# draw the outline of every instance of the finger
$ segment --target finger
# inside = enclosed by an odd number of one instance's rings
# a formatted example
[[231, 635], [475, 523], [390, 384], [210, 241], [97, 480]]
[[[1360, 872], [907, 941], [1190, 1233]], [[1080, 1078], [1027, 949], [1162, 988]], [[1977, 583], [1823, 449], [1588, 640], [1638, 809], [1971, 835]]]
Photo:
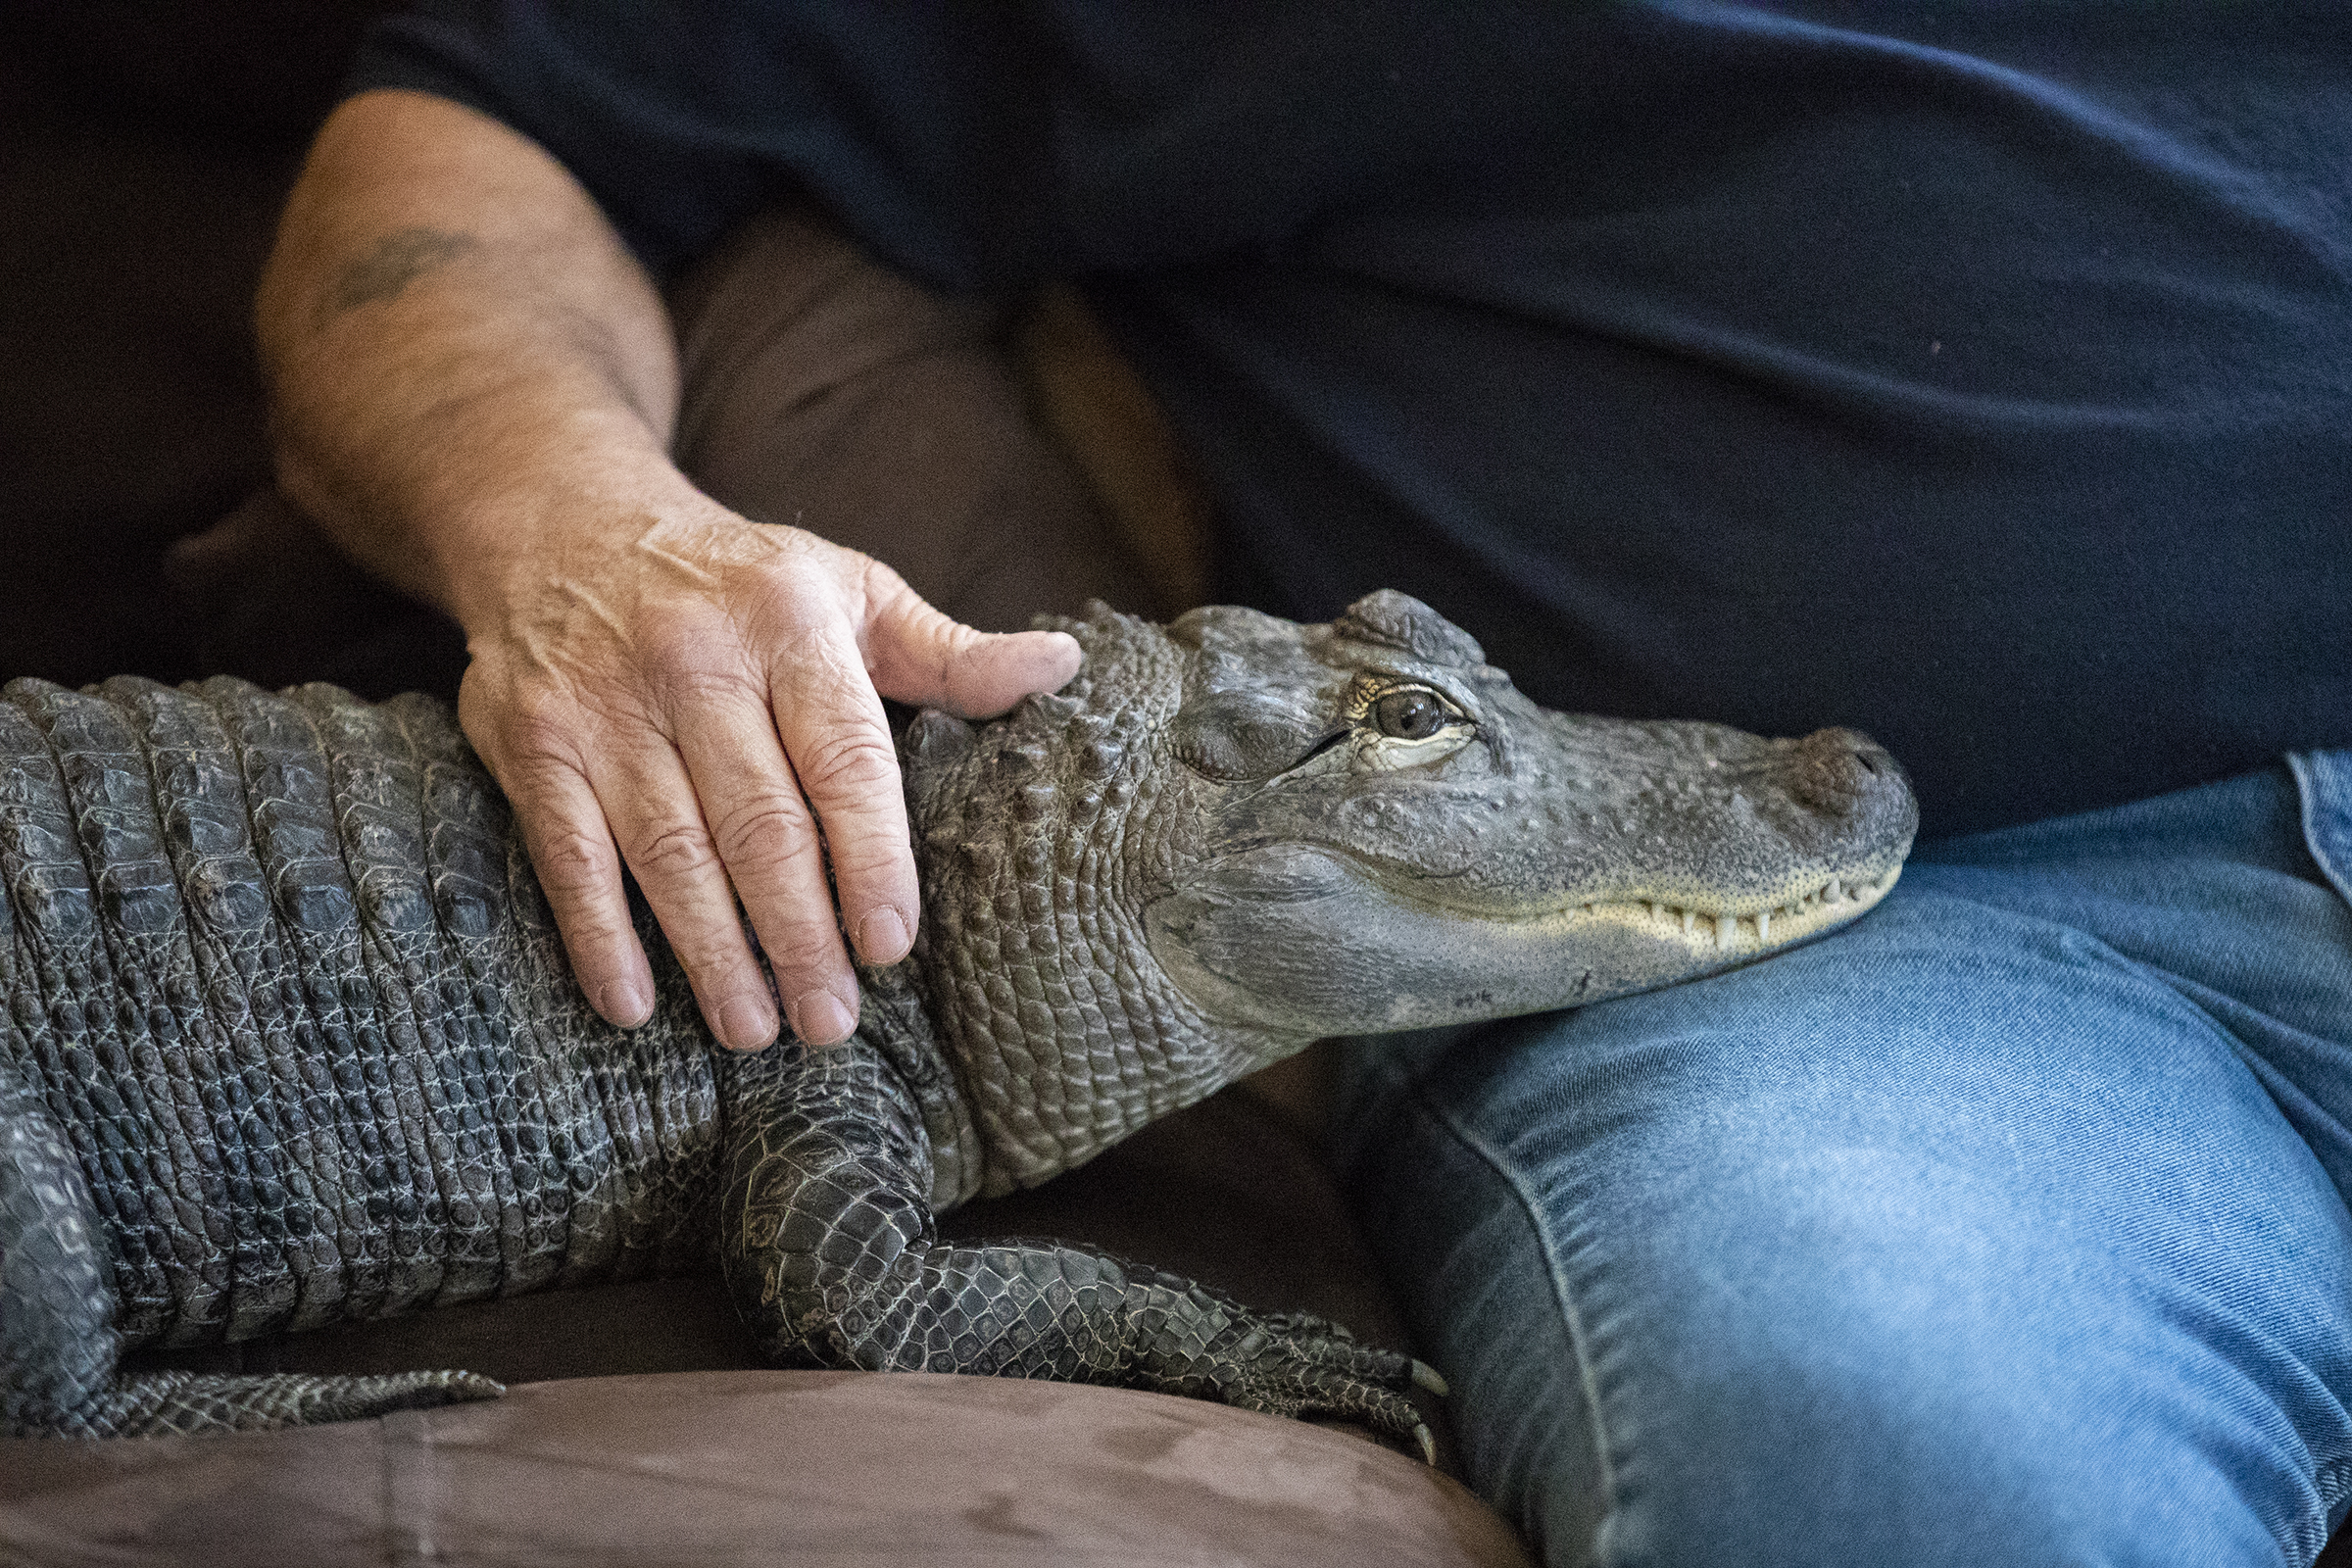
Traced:
[[[847, 1038], [855, 1029], [858, 994], [827, 881], [825, 846], [779, 740], [775, 717], [766, 702], [755, 699], [687, 704], [676, 716], [679, 750], [703, 807], [717, 856], [764, 949], [793, 1028], [807, 1044], [823, 1047]], [[882, 961], [893, 961], [904, 953], [903, 945]]]
[[549, 764], [508, 786], [531, 863], [553, 912], [577, 980], [598, 1013], [623, 1029], [639, 1027], [652, 1015], [654, 995], [652, 971], [630, 919], [618, 858], [604, 812], [586, 780], [568, 766]]
[[[845, 617], [835, 617], [781, 650], [770, 697], [776, 730], [804, 797], [821, 825], [842, 921], [864, 962], [895, 963], [908, 952], [919, 915], [919, 895], [896, 753], [879, 698], [867, 677], [852, 623]], [[803, 956], [795, 950], [785, 956], [789, 963]]]
[[665, 740], [636, 750], [606, 754], [605, 767], [593, 777], [597, 797], [624, 858], [693, 987], [702, 1013], [722, 1045], [738, 1051], [760, 1050], [777, 1036], [777, 1016], [768, 988], [743, 933], [734, 895], [685, 766]]
[[880, 694], [904, 703], [939, 708], [962, 717], [986, 717], [1002, 712], [1027, 694], [1056, 690], [1076, 675], [1084, 657], [1075, 639], [1062, 632], [984, 633], [953, 619], [925, 602], [886, 567], [875, 564], [868, 571], [864, 654]]

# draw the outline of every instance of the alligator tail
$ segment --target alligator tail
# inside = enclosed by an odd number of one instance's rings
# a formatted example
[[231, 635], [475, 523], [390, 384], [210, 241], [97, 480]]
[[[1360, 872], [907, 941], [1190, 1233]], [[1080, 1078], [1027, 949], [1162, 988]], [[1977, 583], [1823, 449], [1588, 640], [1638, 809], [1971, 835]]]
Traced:
[[10, 1427], [9, 1436], [109, 1438], [215, 1435], [354, 1420], [496, 1396], [505, 1389], [493, 1380], [461, 1370], [358, 1376], [318, 1376], [292, 1373], [244, 1375], [155, 1372], [115, 1379], [75, 1409], [55, 1413], [44, 1424]]

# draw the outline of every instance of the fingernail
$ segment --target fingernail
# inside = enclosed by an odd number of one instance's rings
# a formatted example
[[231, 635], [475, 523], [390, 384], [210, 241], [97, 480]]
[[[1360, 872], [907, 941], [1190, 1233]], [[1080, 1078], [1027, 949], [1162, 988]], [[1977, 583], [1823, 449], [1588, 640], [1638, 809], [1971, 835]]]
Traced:
[[598, 1009], [609, 1019], [622, 1028], [635, 1028], [646, 1022], [651, 1014], [651, 1004], [634, 982], [624, 980], [610, 983], [599, 993]]
[[858, 943], [860, 958], [870, 964], [888, 964], [896, 961], [905, 955], [910, 945], [906, 923], [895, 908], [886, 906], [870, 912], [859, 922]]
[[751, 995], [739, 995], [725, 1003], [720, 1011], [718, 1032], [723, 1043], [731, 1049], [742, 1051], [757, 1050], [768, 1044], [775, 1037], [776, 1025], [768, 1009]]
[[800, 996], [790, 1007], [795, 1032], [807, 1043], [813, 1046], [833, 1045], [847, 1039], [855, 1028], [856, 1018], [837, 997], [822, 989], [812, 989]]

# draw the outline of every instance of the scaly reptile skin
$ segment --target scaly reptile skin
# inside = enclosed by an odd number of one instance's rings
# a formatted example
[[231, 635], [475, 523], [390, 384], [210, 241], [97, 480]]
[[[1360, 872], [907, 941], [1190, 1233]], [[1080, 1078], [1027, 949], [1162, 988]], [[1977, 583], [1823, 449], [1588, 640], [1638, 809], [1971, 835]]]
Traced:
[[902, 745], [926, 917], [911, 962], [865, 975], [860, 1031], [847, 1047], [729, 1056], [710, 1046], [684, 977], [640, 910], [661, 997], [651, 1023], [626, 1033], [602, 1022], [579, 994], [503, 802], [442, 707], [417, 697], [373, 707], [318, 685], [275, 696], [228, 679], [177, 690], [122, 678], [85, 694], [20, 680], [0, 704], [0, 1412], [11, 1435], [117, 1436], [244, 1430], [369, 1415], [499, 1392], [463, 1371], [364, 1378], [117, 1373], [124, 1348], [239, 1340], [505, 1294], [717, 1265], [765, 1351], [783, 1363], [1004, 1374], [1137, 1386], [1414, 1433], [1413, 1363], [1311, 1318], [1255, 1313], [1184, 1280], [1054, 1242], [943, 1245], [933, 1216], [975, 1195], [1034, 1184], [1322, 1033], [1557, 1006], [1722, 967], [1860, 914], [1893, 879], [1913, 819], [1901, 773], [1857, 736], [1768, 743], [1721, 729], [1562, 718], [1525, 704], [1461, 632], [1403, 595], [1376, 594], [1327, 628], [1206, 610], [1162, 629], [1102, 610], [1066, 626], [1089, 652], [1080, 679], [985, 728], [924, 713]]

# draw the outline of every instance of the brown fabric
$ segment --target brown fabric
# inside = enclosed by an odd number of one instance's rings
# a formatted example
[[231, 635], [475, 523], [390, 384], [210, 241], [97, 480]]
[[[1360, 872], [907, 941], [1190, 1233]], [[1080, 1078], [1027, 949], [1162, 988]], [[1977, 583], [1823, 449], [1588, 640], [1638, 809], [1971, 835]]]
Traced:
[[1162, 607], [1180, 611], [1203, 603], [1209, 592], [1212, 531], [1205, 490], [1152, 394], [1071, 285], [1054, 283], [1023, 306], [1013, 342], [1018, 370], [1041, 422], [1084, 477], [1114, 536], [1142, 568]]
[[252, 1568], [395, 1564], [767, 1564], [914, 1568], [951, 1564], [1152, 1565], [1520, 1565], [1526, 1561], [1501, 1522], [1453, 1482], [1414, 1461], [1316, 1428], [1173, 1397], [1101, 1389], [923, 1375], [764, 1372], [593, 1380], [519, 1387], [502, 1400], [310, 1431], [232, 1438], [86, 1445], [0, 1443], [0, 1558], [61, 1567], [235, 1563]]
[[799, 526], [886, 561], [938, 609], [986, 630], [1021, 629], [1038, 611], [1071, 612], [1091, 596], [1139, 612], [1162, 612], [1148, 576], [1110, 537], [1087, 488], [1035, 420], [1003, 344], [1008, 314], [989, 300], [941, 298], [880, 268], [812, 212], [775, 210], [746, 224], [671, 292], [685, 390], [674, 449], [680, 466], [716, 500], [749, 517]]

